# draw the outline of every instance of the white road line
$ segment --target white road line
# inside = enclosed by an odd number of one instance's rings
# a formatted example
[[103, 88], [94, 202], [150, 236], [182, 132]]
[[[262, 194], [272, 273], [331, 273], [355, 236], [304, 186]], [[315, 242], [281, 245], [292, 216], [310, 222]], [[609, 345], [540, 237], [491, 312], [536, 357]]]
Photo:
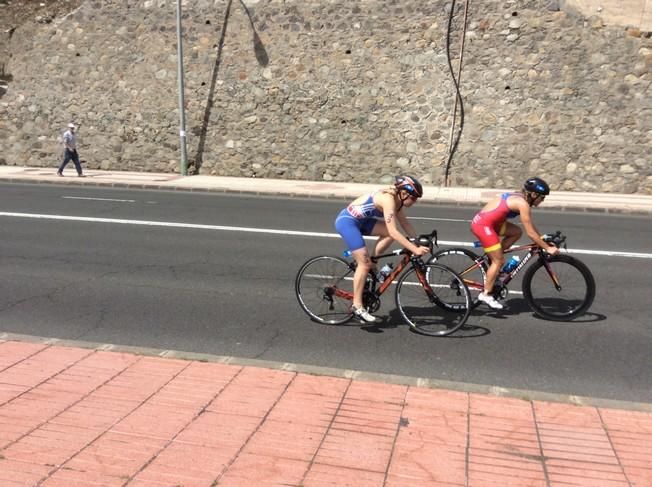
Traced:
[[640, 258], [652, 258], [652, 254], [618, 251], [587, 250], [583, 249], [571, 249], [567, 252], [571, 253], [592, 255], [609, 256], [625, 257]]
[[[0, 212], [0, 216], [8, 217], [38, 219], [72, 221], [149, 226], [176, 228], [184, 228], [239, 232], [310, 237], [333, 238], [340, 238], [339, 234], [333, 233], [313, 232], [260, 228], [214, 225], [136, 220], [88, 217], [8, 212]], [[567, 251], [570, 253], [585, 254], [589, 255], [652, 259], [652, 253], [644, 253], [621, 251], [613, 251], [578, 249], [574, 249]], [[439, 240], [439, 245], [473, 247], [472, 242]], [[376, 237], [364, 237], [369, 240], [374, 240]]]
[[227, 231], [284, 235], [324, 237], [331, 238], [341, 238], [338, 234], [271, 229], [229, 226], [198, 224], [171, 222], [164, 222], [137, 220], [71, 216], [6, 212], [0, 212], [0, 216], [53, 220], [76, 221], [96, 223], [107, 223], [133, 225], [199, 229]]
[[128, 202], [133, 203], [137, 200], [121, 199], [99, 198], [91, 197], [86, 197], [66, 196], [61, 197], [64, 199], [91, 200], [100, 201], [123, 202]]
[[[562, 252], [577, 254], [581, 254], [601, 256], [607, 256], [622, 257], [635, 258], [652, 259], [652, 253], [642, 253], [622, 251], [607, 251], [599, 250], [577, 249], [570, 249], [566, 250], [562, 249]], [[452, 241], [447, 241], [439, 240], [438, 243], [440, 244], [457, 247], [457, 246], [468, 247], [475, 247], [472, 243], [468, 242]]]

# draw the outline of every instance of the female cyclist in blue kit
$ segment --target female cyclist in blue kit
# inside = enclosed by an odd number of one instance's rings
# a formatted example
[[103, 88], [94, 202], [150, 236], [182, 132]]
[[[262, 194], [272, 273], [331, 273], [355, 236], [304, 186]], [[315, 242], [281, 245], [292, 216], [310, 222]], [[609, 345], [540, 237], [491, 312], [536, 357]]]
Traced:
[[396, 176], [394, 186], [358, 197], [339, 213], [335, 221], [335, 228], [344, 240], [357, 264], [353, 279], [353, 301], [352, 310], [355, 316], [364, 321], [372, 323], [378, 320], [363, 307], [363, 290], [367, 275], [374, 265], [364, 242], [363, 235], [378, 236], [373, 255], [381, 255], [395, 241], [415, 255], [420, 256], [429, 252], [428, 247], [418, 246], [409, 241], [399, 228], [397, 222], [408, 237], [416, 237], [416, 232], [407, 219], [403, 210], [412, 206], [423, 194], [423, 188], [417, 179], [408, 175]]

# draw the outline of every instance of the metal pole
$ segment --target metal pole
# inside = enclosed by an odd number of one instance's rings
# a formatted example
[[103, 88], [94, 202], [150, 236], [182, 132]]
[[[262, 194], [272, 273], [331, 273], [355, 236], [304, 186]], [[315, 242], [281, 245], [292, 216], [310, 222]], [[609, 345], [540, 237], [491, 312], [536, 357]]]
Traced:
[[187, 175], [187, 159], [186, 142], [185, 119], [184, 82], [183, 59], [182, 31], [181, 24], [181, 0], [177, 0], [177, 25], [178, 75], [179, 99], [180, 128], [179, 132], [180, 138], [180, 144], [181, 154], [180, 169], [181, 175]]

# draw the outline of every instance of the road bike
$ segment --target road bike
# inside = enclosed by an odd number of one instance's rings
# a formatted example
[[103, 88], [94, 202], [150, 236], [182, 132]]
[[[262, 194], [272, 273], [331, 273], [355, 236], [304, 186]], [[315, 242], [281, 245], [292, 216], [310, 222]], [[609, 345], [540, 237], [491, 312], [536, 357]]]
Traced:
[[[399, 249], [386, 254], [370, 257], [373, 262], [396, 256], [400, 257], [392, 271], [381, 281], [377, 272], [373, 270], [368, 274], [363, 295], [363, 304], [370, 313], [376, 312], [380, 308], [382, 296], [395, 281], [395, 301], [401, 317], [415, 332], [431, 336], [443, 336], [452, 334], [465, 324], [471, 310], [471, 296], [462, 279], [451, 269], [438, 263], [425, 263], [421, 257], [414, 256], [406, 249]], [[319, 256], [310, 259], [301, 266], [295, 281], [295, 291], [300, 306], [313, 321], [324, 324], [343, 324], [352, 319], [353, 277], [357, 262], [333, 256]], [[436, 243], [436, 230], [429, 234], [420, 236], [413, 240], [416, 245], [429, 247], [431, 254]], [[455, 305], [455, 310], [449, 307], [450, 302]]]
[[[584, 314], [593, 303], [596, 287], [594, 278], [588, 267], [578, 259], [566, 254], [549, 255], [536, 243], [505, 249], [505, 254], [527, 251], [515, 268], [507, 273], [500, 273], [494, 285], [493, 295], [497, 299], [505, 299], [508, 294], [508, 284], [527, 264], [531, 263], [522, 279], [522, 290], [525, 301], [535, 314], [545, 319], [556, 321], [570, 321]], [[477, 297], [479, 293], [483, 291], [486, 274], [489, 264], [489, 258], [486, 254], [478, 255], [465, 248], [448, 248], [435, 253], [429, 262], [444, 264], [458, 273], [470, 291], [473, 308], [479, 304]], [[543, 240], [558, 247], [566, 249], [566, 237], [559, 232], [542, 236]], [[462, 304], [453, 302], [445, 304], [452, 309], [459, 308]]]

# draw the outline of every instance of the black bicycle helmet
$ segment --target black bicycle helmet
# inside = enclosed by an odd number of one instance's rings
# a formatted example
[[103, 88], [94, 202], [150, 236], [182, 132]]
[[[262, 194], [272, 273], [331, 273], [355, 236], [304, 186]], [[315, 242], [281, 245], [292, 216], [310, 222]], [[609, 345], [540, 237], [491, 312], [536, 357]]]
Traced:
[[528, 192], [533, 192], [542, 195], [549, 195], [550, 191], [549, 185], [542, 179], [538, 177], [533, 177], [526, 180], [524, 184], [524, 190]]
[[399, 190], [405, 190], [409, 194], [417, 198], [421, 198], [423, 195], [423, 189], [421, 183], [414, 177], [407, 175], [400, 175], [395, 177], [395, 187]]

